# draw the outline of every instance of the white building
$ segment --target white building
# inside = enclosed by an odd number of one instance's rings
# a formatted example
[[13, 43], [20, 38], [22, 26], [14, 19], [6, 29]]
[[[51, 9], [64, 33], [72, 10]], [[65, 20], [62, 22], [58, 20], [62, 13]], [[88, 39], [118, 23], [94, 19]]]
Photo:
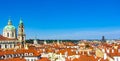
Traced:
[[12, 25], [12, 22], [9, 18], [8, 23], [4, 28], [3, 31], [3, 35], [0, 35], [0, 49], [4, 49], [15, 48], [15, 45], [16, 47], [18, 43], [23, 46], [25, 45], [25, 36], [26, 36], [24, 32], [24, 26], [22, 21], [20, 18], [20, 22], [18, 28], [18, 35], [17, 37], [17, 32], [15, 26]]
[[5, 37], [1, 35], [0, 36], [0, 49], [8, 49], [15, 48], [15, 46], [16, 46], [18, 42], [17, 39], [12, 39]]

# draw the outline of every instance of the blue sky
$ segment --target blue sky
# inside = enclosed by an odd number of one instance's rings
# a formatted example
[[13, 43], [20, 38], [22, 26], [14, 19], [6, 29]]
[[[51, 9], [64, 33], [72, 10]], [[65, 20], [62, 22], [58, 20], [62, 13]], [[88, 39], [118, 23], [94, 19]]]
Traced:
[[2, 30], [7, 23], [8, 21], [9, 16], [11, 16], [11, 19], [13, 23], [16, 27], [17, 29], [20, 18], [21, 17], [22, 17], [25, 27], [25, 31], [27, 35], [27, 39], [32, 38], [33, 38], [36, 36], [41, 39], [101, 39], [101, 36], [105, 35], [107, 39], [119, 39], [120, 37], [120, 1], [118, 0], [0, 0], [0, 32], [2, 35]]

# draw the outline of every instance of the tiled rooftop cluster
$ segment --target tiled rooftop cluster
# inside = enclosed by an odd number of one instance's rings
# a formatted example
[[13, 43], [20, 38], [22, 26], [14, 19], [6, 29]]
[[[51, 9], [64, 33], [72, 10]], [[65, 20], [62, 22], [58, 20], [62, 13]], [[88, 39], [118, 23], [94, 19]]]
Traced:
[[119, 61], [120, 59], [120, 43], [119, 41], [109, 42], [93, 41], [80, 41], [77, 43], [70, 42], [66, 42], [62, 41], [64, 42], [55, 42], [51, 43], [39, 44], [33, 44], [25, 43], [27, 44], [23, 47], [19, 49], [11, 48], [13, 49], [0, 49], [0, 61]]

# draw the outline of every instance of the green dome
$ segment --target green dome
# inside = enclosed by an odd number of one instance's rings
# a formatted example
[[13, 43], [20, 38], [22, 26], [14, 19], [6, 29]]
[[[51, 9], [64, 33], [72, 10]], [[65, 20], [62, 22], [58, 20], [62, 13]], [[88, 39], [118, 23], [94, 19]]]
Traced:
[[8, 25], [4, 27], [4, 30], [15, 30], [15, 27], [12, 25]]
[[15, 28], [12, 24], [12, 22], [9, 18], [8, 25], [4, 27], [4, 30], [15, 30]]

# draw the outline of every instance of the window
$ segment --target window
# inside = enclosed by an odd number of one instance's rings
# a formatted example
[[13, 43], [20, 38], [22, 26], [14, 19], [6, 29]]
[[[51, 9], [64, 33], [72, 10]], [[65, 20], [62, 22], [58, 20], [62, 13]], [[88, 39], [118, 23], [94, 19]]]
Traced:
[[34, 61], [34, 59], [31, 59], [31, 61]]
[[21, 32], [23, 32], [23, 27], [22, 30]]
[[5, 43], [5, 48], [7, 48], [7, 45]]
[[28, 56], [28, 53], [24, 53], [24, 56]]
[[10, 48], [12, 48], [12, 45], [10, 43]]
[[9, 37], [9, 33], [7, 33], [7, 37]]
[[26, 59], [26, 61], [29, 61], [29, 59]]
[[33, 53], [29, 53], [29, 56], [33, 56]]
[[24, 41], [24, 37], [22, 35], [22, 41]]

